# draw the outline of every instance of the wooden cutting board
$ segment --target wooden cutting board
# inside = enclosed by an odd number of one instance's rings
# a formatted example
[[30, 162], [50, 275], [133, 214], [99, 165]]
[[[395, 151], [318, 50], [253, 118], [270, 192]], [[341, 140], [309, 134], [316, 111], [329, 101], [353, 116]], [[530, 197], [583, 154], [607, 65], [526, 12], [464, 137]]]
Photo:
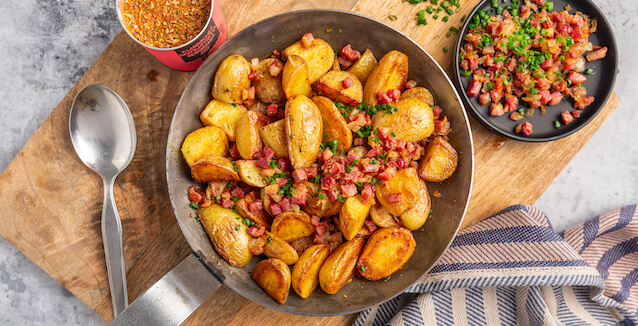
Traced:
[[[101, 178], [84, 166], [74, 153], [68, 133], [68, 116], [72, 100], [80, 89], [91, 83], [102, 83], [115, 90], [128, 104], [134, 116], [138, 135], [137, 151], [131, 164], [116, 180], [115, 196], [123, 223], [129, 297], [131, 302], [191, 252], [174, 218], [167, 193], [164, 163], [167, 134], [173, 111], [192, 73], [174, 71], [164, 66], [121, 32], [40, 127], [0, 177], [0, 235], [11, 243], [106, 320], [112, 320], [112, 310], [100, 229], [102, 186]], [[519, 203], [532, 204], [538, 198], [619, 104], [619, 97], [612, 95], [602, 112], [589, 124], [575, 135], [549, 143], [525, 143], [503, 139], [471, 119], [476, 155], [474, 188], [464, 226], [468, 226], [512, 204]], [[428, 26], [416, 26], [414, 19], [415, 12], [426, 7], [398, 0], [338, 0], [322, 1], [260, 0], [247, 2], [241, 1], [219, 0], [228, 21], [229, 36], [253, 23], [276, 14], [293, 10], [315, 8], [330, 8], [348, 10], [374, 17], [399, 29], [424, 46], [447, 71], [451, 72], [452, 53], [442, 53], [444, 45], [452, 49], [458, 36], [444, 37], [450, 26], [460, 26], [460, 17], [469, 13], [479, 0], [463, 1], [463, 11], [454, 15], [447, 23], [430, 19]], [[245, 325], [258, 320], [264, 325], [291, 324], [326, 325], [351, 323], [357, 315], [329, 317], [304, 317], [277, 312], [253, 303], [224, 286], [184, 323], [194, 325], [206, 323]], [[398, 16], [396, 21], [389, 21], [388, 15]]]

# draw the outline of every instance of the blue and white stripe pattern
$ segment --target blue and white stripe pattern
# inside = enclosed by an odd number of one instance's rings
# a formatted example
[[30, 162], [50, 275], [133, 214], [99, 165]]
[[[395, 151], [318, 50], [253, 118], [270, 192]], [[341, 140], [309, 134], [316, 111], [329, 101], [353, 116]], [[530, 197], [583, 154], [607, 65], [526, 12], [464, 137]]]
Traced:
[[540, 210], [528, 205], [518, 205], [510, 207], [459, 233], [448, 250], [430, 272], [396, 298], [362, 312], [355, 322], [355, 326], [372, 325], [594, 325], [638, 325], [638, 212], [635, 206], [630, 206], [602, 215], [557, 235], [546, 217]]

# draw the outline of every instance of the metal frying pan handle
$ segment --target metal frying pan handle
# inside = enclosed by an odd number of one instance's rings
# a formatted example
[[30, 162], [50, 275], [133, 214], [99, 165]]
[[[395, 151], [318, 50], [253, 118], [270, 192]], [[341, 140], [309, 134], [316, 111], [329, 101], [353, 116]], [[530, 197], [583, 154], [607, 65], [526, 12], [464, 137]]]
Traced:
[[108, 325], [136, 325], [173, 326], [181, 324], [194, 311], [212, 294], [219, 288], [222, 284], [197, 257], [194, 253], [191, 253], [131, 304]]

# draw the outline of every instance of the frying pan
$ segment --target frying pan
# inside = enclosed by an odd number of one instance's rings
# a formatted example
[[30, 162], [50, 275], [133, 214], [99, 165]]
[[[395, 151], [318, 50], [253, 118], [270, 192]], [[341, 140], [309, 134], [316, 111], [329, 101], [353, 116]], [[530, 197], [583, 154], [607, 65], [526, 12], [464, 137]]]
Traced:
[[[175, 110], [168, 138], [166, 156], [166, 172], [170, 200], [180, 227], [194, 252], [131, 305], [126, 311], [115, 320], [114, 324], [140, 323], [158, 325], [180, 323], [222, 283], [246, 298], [267, 307], [288, 313], [313, 316], [323, 316], [353, 313], [386, 301], [399, 294], [429, 271], [450, 244], [461, 224], [469, 201], [473, 175], [473, 143], [468, 120], [462, 103], [448, 76], [427, 52], [403, 33], [381, 22], [358, 14], [334, 10], [304, 10], [278, 15], [259, 22], [238, 33], [213, 53], [194, 75], [184, 91]], [[364, 282], [356, 277], [335, 295], [329, 295], [318, 289], [307, 299], [302, 299], [292, 290], [285, 305], [278, 304], [250, 279], [250, 274], [260, 258], [254, 257], [249, 265], [243, 268], [232, 267], [217, 254], [201, 224], [196, 219], [187, 196], [187, 188], [195, 184], [180, 151], [181, 145], [188, 133], [202, 126], [198, 115], [211, 99], [211, 89], [214, 74], [221, 61], [232, 54], [240, 54], [249, 59], [266, 57], [275, 49], [280, 50], [299, 40], [307, 31], [325, 40], [337, 51], [350, 42], [355, 49], [370, 49], [377, 58], [394, 49], [404, 52], [409, 58], [409, 78], [432, 90], [437, 104], [443, 108], [451, 124], [450, 142], [458, 152], [459, 160], [458, 168], [452, 177], [441, 183], [428, 183], [429, 192], [439, 191], [443, 196], [432, 200], [433, 213], [422, 228], [414, 232], [417, 248], [409, 262], [387, 281]]]

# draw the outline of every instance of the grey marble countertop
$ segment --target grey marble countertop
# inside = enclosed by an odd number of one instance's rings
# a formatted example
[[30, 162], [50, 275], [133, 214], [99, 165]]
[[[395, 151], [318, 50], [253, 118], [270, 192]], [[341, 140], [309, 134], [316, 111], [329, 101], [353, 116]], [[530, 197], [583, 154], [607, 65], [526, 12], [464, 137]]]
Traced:
[[[114, 1], [30, 0], [2, 0], [0, 6], [0, 34], [5, 37], [0, 50], [0, 55], [6, 62], [0, 66], [0, 140], [0, 173], [6, 167], [39, 126], [89, 67], [121, 30], [114, 8]], [[622, 100], [618, 108], [534, 205], [547, 214], [558, 232], [607, 211], [626, 205], [638, 203], [638, 116], [638, 84], [634, 79], [638, 74], [638, 61], [631, 56], [638, 46], [637, 26], [638, 8], [633, 1], [594, 0], [611, 22], [619, 45], [620, 70], [614, 90]], [[5, 240], [0, 237], [0, 325], [100, 325], [105, 323], [101, 318]]]

